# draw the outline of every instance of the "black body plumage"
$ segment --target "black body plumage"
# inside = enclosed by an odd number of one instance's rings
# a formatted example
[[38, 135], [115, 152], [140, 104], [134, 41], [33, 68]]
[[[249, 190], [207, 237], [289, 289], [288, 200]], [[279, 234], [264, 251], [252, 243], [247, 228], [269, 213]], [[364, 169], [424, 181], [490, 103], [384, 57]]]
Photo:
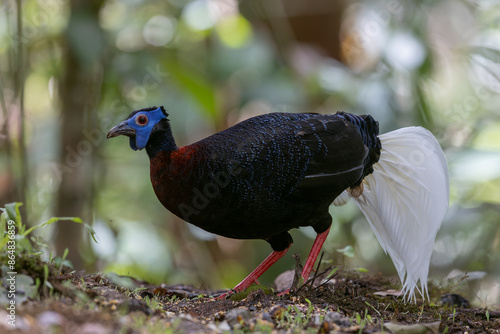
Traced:
[[[449, 196], [449, 179], [445, 155], [435, 137], [427, 130], [421, 127], [403, 128], [378, 136], [378, 123], [370, 116], [358, 116], [342, 112], [333, 115], [276, 113], [258, 116], [242, 122], [191, 145], [177, 147], [171, 131], [168, 115], [163, 107], [137, 110], [107, 133], [108, 138], [124, 135], [129, 137], [132, 150], [146, 149], [150, 159], [150, 176], [155, 193], [162, 204], [175, 215], [210, 232], [231, 238], [246, 239], [265, 239], [274, 248], [268, 257], [231, 291], [242, 291], [257, 281], [262, 274], [287, 253], [292, 240], [288, 230], [303, 226], [312, 226], [317, 234], [301, 273], [302, 280], [308, 279], [330, 230], [332, 219], [329, 213], [329, 205], [346, 189], [348, 196], [343, 196], [334, 204], [341, 205], [350, 197], [363, 212], [382, 247], [392, 258], [403, 285], [404, 295], [413, 300], [417, 289], [424, 297], [427, 291], [428, 270], [435, 237], [448, 208]], [[217, 297], [221, 299], [228, 296], [228, 292]], [[289, 288], [280, 295], [289, 293]]]
[[156, 195], [164, 206], [179, 217], [210, 232], [231, 238], [267, 240], [276, 252], [287, 248], [292, 241], [288, 230], [302, 226], [312, 226], [318, 234], [328, 229], [331, 224], [331, 218], [328, 209], [333, 200], [346, 189], [359, 186], [364, 177], [373, 171], [372, 165], [377, 162], [380, 155], [381, 146], [378, 136], [378, 123], [370, 116], [361, 116], [340, 112], [334, 115], [275, 113], [254, 117], [191, 145], [178, 148], [172, 136], [169, 120], [163, 118], [153, 129], [146, 147], [151, 163], [151, 179]]

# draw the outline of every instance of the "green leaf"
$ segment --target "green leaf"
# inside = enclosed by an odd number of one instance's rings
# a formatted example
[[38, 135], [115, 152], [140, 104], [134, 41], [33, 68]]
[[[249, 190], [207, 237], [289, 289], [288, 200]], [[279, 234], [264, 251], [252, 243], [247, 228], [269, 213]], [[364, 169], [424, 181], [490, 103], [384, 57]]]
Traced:
[[332, 269], [330, 273], [326, 276], [325, 280], [328, 280], [329, 279], [338, 271], [339, 267], [336, 267]]
[[19, 207], [23, 205], [23, 203], [19, 202], [15, 202], [11, 203], [5, 204], [5, 210], [8, 216], [8, 219], [15, 220], [16, 224], [19, 229], [21, 228], [22, 221], [21, 216], [19, 209]]
[[66, 248], [65, 249], [62, 256], [62, 257], [63, 262], [66, 258], [69, 252], [69, 250], [70, 249]]
[[114, 273], [109, 273], [105, 275], [109, 281], [118, 286], [125, 289], [132, 290], [136, 288], [137, 288], [132, 279], [128, 277], [120, 276]]
[[16, 238], [16, 253], [22, 253], [23, 251], [28, 253], [34, 255], [34, 251], [32, 245], [28, 239], [23, 235], [17, 233]]
[[[20, 305], [24, 302], [29, 299], [33, 299], [37, 297], [38, 291], [37, 285], [34, 282], [33, 278], [27, 275], [23, 274], [17, 274], [15, 277], [16, 292], [15, 297], [16, 304]], [[7, 289], [0, 287], [0, 305], [7, 306], [11, 299], [7, 297]], [[2, 270], [5, 274], [8, 271], [6, 266], [2, 266]], [[6, 276], [1, 279], [6, 280]]]
[[94, 241], [95, 242], [97, 243], [96, 234], [92, 227], [89, 225], [83, 222], [81, 218], [77, 217], [55, 217], [51, 218], [45, 222], [39, 225], [34, 226], [29, 229], [23, 233], [23, 236], [25, 236], [32, 232], [33, 230], [50, 225], [51, 224], [61, 221], [72, 221], [76, 223], [83, 224], [86, 229], [89, 233]]
[[86, 223], [82, 223], [84, 224], [84, 226], [88, 232], [95, 243], [98, 243], [97, 239], [97, 235], [95, 231], [91, 226]]
[[17, 276], [16, 274], [16, 291], [17, 289], [16, 297], [23, 300], [19, 300], [17, 301], [22, 303], [22, 302], [29, 298], [33, 299], [34, 298], [36, 297], [38, 292], [35, 284], [33, 278], [27, 275], [22, 274], [18, 274]]
[[338, 252], [344, 254], [346, 256], [351, 258], [354, 257], [355, 253], [354, 249], [350, 244], [342, 249], [337, 249]]

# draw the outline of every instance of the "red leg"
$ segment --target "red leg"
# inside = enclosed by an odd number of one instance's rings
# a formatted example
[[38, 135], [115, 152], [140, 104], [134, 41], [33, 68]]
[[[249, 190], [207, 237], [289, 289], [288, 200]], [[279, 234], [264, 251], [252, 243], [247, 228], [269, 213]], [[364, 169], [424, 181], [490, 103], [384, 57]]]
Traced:
[[323, 232], [318, 234], [314, 242], [311, 250], [302, 271], [301, 275], [304, 280], [308, 280], [311, 270], [312, 272], [313, 267], [322, 247], [329, 233], [330, 227], [325, 231]]
[[216, 299], [225, 299], [229, 293], [233, 291], [238, 292], [243, 291], [255, 282], [256, 282], [258, 278], [276, 262], [282, 257], [284, 256], [290, 247], [290, 244], [285, 250], [281, 251], [273, 251], [261, 264], [242, 281], [231, 291], [223, 294]]
[[[318, 233], [314, 242], [311, 250], [302, 271], [301, 275], [305, 282], [307, 281], [322, 247], [329, 233], [330, 227], [327, 230], [321, 233]], [[290, 288], [278, 294], [280, 296], [289, 293]]]

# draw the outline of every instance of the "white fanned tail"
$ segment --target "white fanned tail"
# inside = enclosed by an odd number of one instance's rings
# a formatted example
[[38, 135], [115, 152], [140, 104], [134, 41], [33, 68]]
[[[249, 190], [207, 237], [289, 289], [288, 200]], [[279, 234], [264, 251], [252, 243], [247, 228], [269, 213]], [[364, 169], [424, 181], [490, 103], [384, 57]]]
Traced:
[[353, 198], [366, 217], [383, 249], [392, 259], [403, 285], [403, 292], [406, 299], [415, 300], [415, 289], [424, 297], [428, 299], [427, 280], [430, 262], [436, 235], [448, 208], [449, 198], [449, 180], [446, 160], [443, 152], [435, 137], [427, 130], [421, 127], [408, 127], [384, 134], [379, 136], [382, 147], [379, 161], [374, 166], [374, 172], [366, 177], [363, 182], [364, 189], [360, 197], [353, 197], [348, 190], [338, 197], [334, 204], [339, 205], [345, 204], [347, 196]]

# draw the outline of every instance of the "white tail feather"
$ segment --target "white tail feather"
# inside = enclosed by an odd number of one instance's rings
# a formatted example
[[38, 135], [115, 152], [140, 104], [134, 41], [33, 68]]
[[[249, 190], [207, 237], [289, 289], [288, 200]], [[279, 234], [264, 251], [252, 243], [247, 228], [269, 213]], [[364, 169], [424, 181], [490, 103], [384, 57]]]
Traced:
[[[364, 190], [360, 197], [352, 197], [366, 217], [383, 249], [392, 259], [403, 285], [403, 292], [406, 299], [415, 300], [415, 287], [424, 298], [428, 298], [427, 281], [430, 260], [436, 235], [448, 208], [449, 196], [449, 182], [447, 164], [443, 151], [434, 136], [427, 130], [421, 127], [408, 127], [384, 134], [379, 136], [382, 146], [379, 162], [374, 165], [374, 172], [364, 178]], [[343, 196], [339, 202], [345, 202], [345, 193]]]

